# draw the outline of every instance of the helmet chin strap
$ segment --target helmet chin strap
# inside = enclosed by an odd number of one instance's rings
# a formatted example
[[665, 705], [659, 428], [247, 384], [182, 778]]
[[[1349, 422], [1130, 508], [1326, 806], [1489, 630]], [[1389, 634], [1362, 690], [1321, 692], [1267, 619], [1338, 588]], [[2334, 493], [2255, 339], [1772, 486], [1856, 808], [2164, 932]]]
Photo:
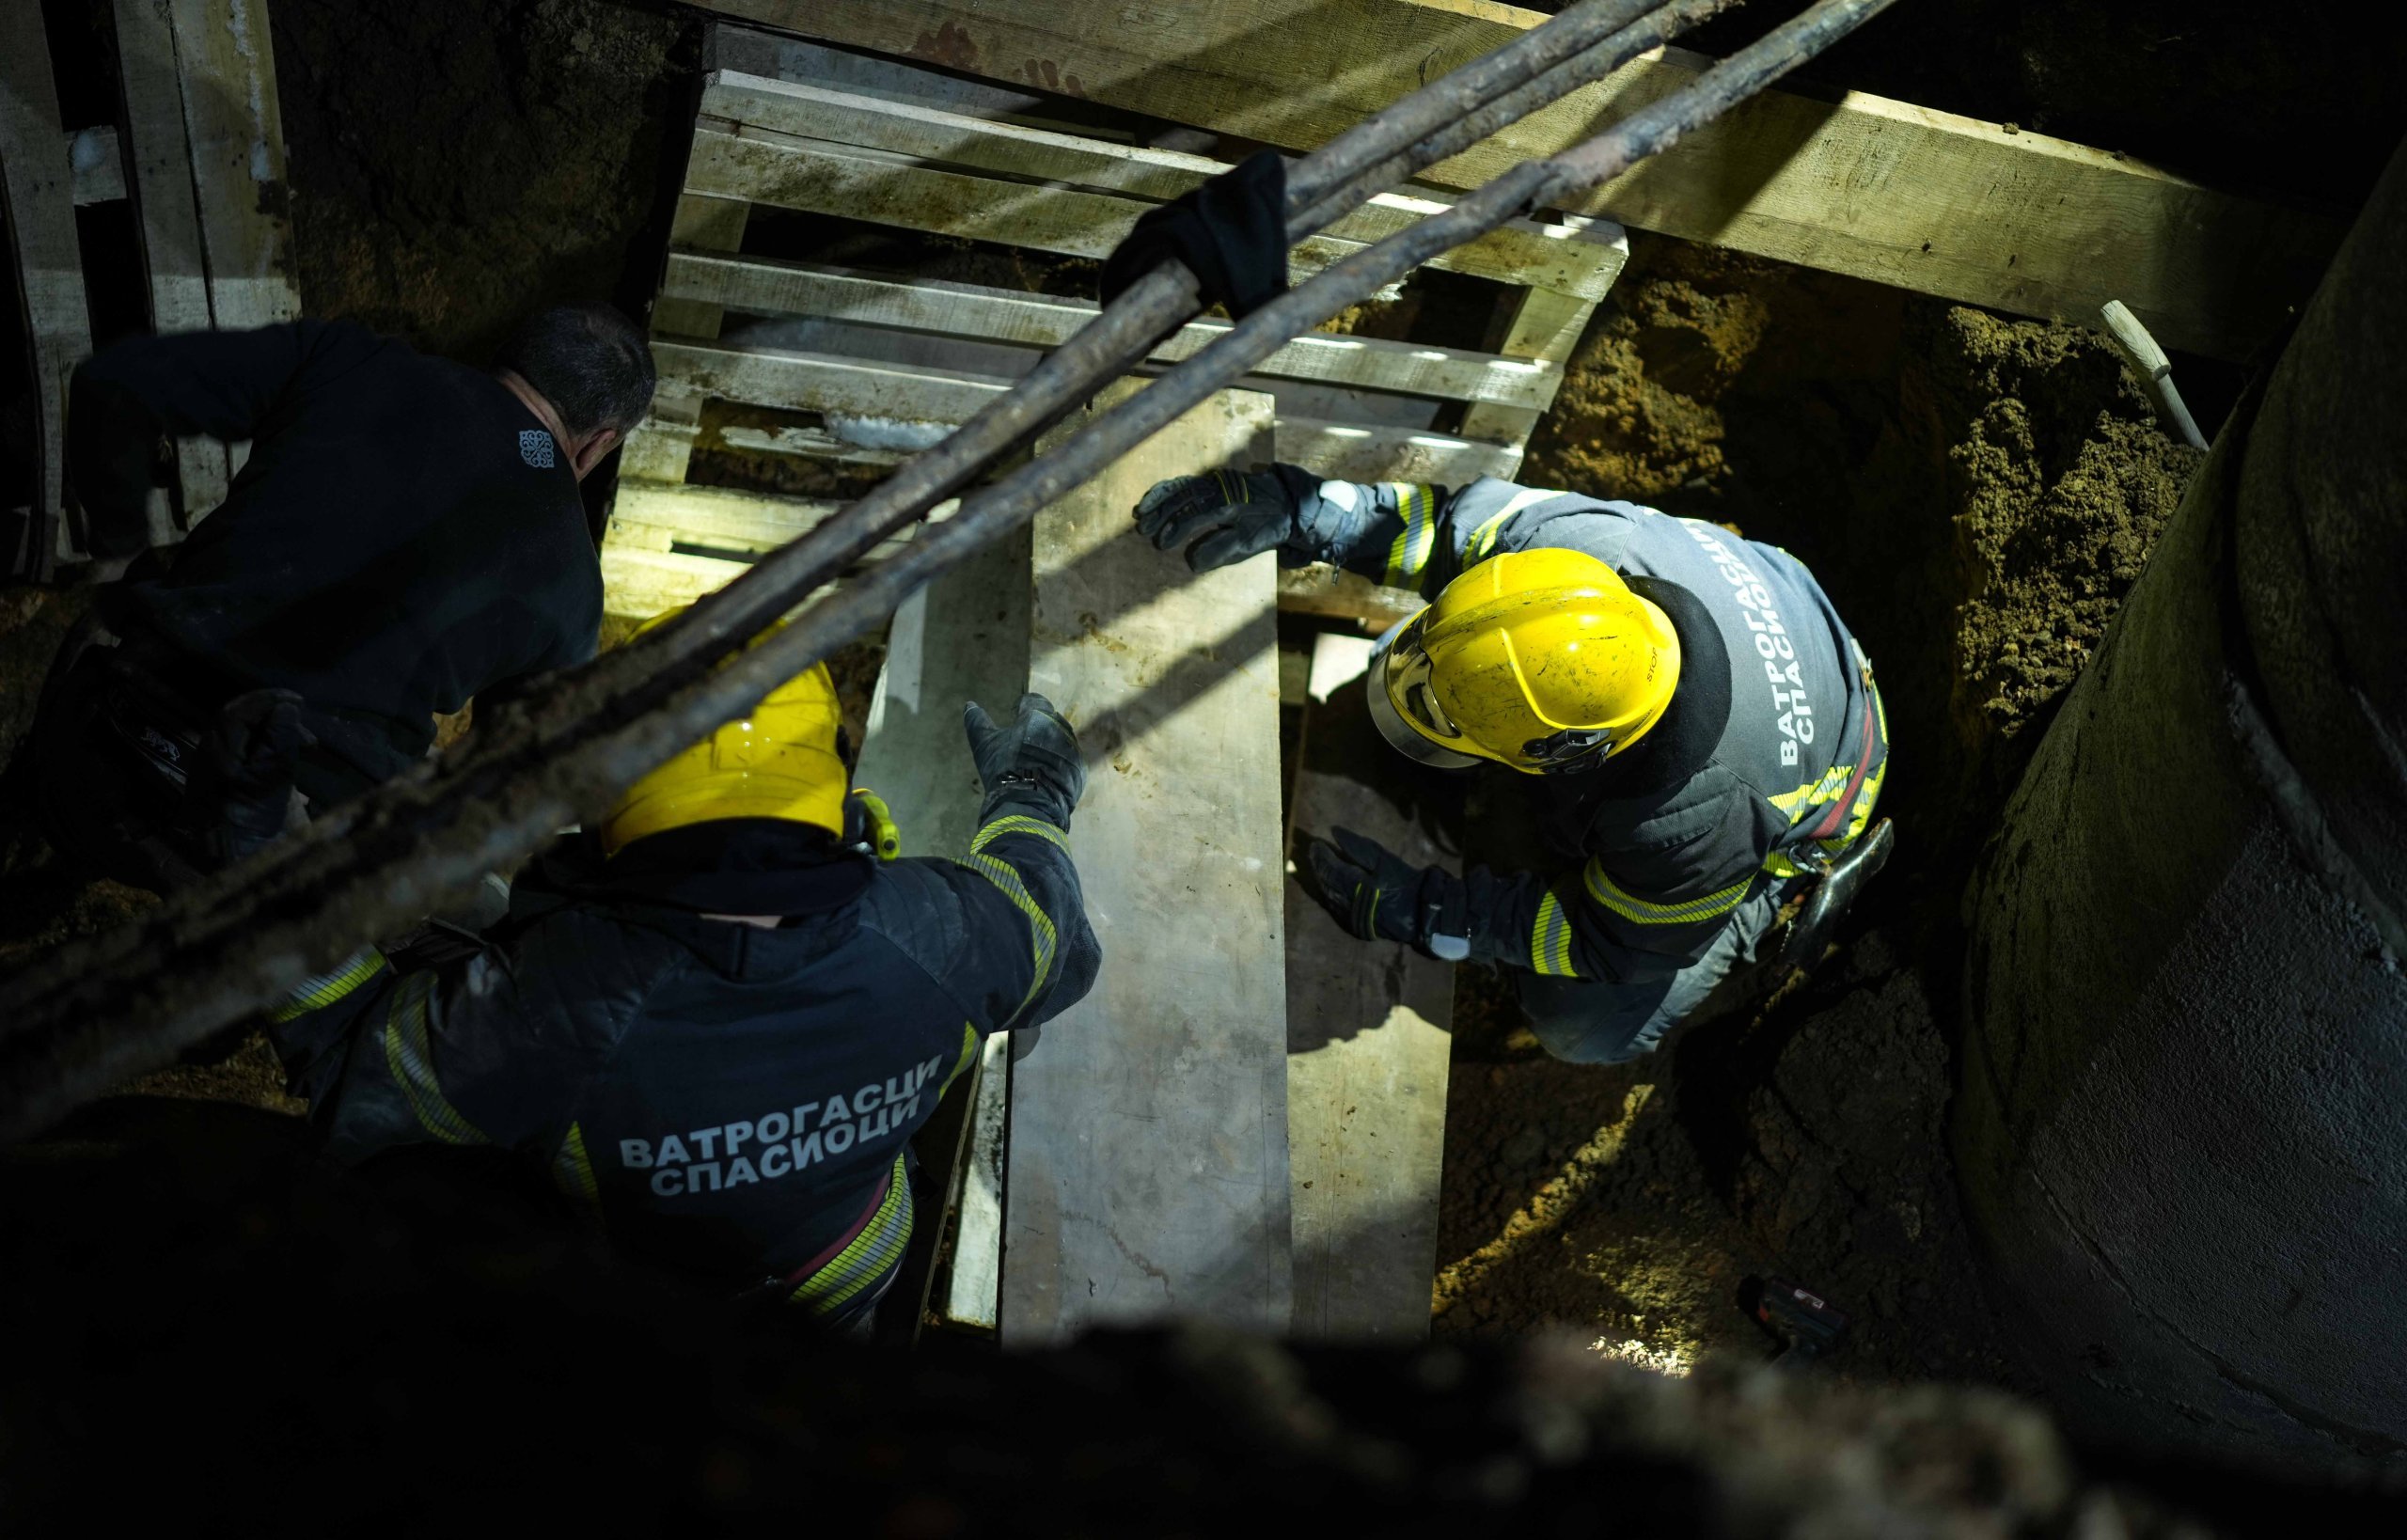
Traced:
[[1614, 743], [1610, 732], [1602, 730], [1565, 729], [1544, 737], [1525, 742], [1520, 752], [1544, 775], [1578, 774], [1602, 766]]

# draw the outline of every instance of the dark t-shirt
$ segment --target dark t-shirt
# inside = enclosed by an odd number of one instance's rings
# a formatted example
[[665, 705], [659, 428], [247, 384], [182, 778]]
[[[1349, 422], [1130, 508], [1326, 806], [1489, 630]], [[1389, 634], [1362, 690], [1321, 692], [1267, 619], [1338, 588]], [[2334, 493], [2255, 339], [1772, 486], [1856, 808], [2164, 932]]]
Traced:
[[78, 369], [71, 465], [87, 509], [139, 504], [140, 489], [121, 485], [125, 438], [199, 434], [253, 445], [225, 505], [196, 526], [165, 574], [118, 585], [106, 600], [111, 619], [148, 628], [236, 690], [272, 685], [299, 692], [321, 747], [380, 781], [424, 754], [433, 739], [433, 718], [501, 684], [591, 657], [603, 605], [598, 562], [571, 464], [538, 419], [497, 378], [346, 323], [306, 321], [251, 331], [131, 339], [101, 354]]

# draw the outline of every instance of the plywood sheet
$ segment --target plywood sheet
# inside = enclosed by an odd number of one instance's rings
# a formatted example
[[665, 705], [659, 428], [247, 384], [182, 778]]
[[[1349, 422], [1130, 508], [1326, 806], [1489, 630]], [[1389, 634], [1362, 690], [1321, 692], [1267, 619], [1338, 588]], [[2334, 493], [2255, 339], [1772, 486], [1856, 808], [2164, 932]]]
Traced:
[[1197, 577], [1136, 536], [1128, 511], [1156, 479], [1268, 458], [1272, 404], [1266, 395], [1222, 391], [1037, 519], [1030, 686], [1051, 698], [1079, 729], [1093, 780], [1070, 835], [1104, 961], [1090, 998], [1045, 1028], [1041, 1042], [1013, 1066], [1000, 1329], [1005, 1345], [1049, 1344], [1095, 1324], [1200, 1316], [1274, 1333], [1289, 1326], [1292, 1289], [1285, 1090], [1286, 1051], [1273, 568], [1268, 556]]

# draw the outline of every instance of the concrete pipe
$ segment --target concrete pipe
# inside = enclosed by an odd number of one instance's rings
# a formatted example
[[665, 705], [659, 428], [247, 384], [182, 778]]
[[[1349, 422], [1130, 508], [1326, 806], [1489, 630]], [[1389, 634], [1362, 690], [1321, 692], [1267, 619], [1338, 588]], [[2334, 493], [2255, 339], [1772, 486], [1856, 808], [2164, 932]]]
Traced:
[[2407, 151], [2392, 163], [2275, 368], [2227, 425], [2115, 624], [2048, 732], [1969, 893], [1965, 1043], [1953, 1130], [1968, 1204], [2020, 1342], [2079, 1432], [2124, 1444], [2323, 1470], [2407, 1470], [2407, 296], [2395, 266], [2407, 243]]

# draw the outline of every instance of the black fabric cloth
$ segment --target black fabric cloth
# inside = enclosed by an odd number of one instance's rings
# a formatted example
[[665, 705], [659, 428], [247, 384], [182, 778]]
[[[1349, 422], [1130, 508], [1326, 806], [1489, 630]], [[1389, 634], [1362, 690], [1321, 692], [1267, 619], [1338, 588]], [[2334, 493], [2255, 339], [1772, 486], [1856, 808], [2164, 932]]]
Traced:
[[1106, 306], [1164, 260], [1176, 258], [1196, 274], [1205, 304], [1221, 303], [1231, 316], [1240, 318], [1285, 291], [1288, 246], [1285, 212], [1285, 162], [1276, 151], [1261, 151], [1186, 195], [1143, 214], [1105, 262], [1098, 291]]
[[[455, 713], [473, 697], [593, 655], [603, 603], [598, 560], [570, 462], [532, 413], [495, 377], [344, 322], [304, 321], [258, 330], [138, 338], [117, 344], [78, 367], [73, 384], [67, 464], [94, 529], [137, 524], [163, 435], [202, 435], [252, 445], [226, 503], [196, 526], [165, 569], [104, 589], [101, 613], [119, 634], [154, 636], [192, 665], [189, 686], [222, 699], [262, 686], [296, 691], [318, 755], [352, 767], [354, 791], [386, 779], [426, 754], [436, 713]], [[303, 788], [315, 799], [345, 778], [330, 774]]]
[[[753, 821], [731, 821], [709, 837], [656, 845], [637, 866], [620, 867], [652, 840], [607, 858], [590, 833], [557, 842], [513, 885], [510, 912], [476, 954], [430, 968], [380, 967], [271, 1031], [330, 1155], [352, 1163], [409, 1144], [494, 1144], [529, 1155], [628, 1252], [732, 1294], [813, 1263], [861, 1223], [913, 1135], [988, 1032], [1034, 1027], [1079, 999], [1101, 962], [1062, 829], [990, 800], [973, 868], [932, 857], [867, 862], [841, 845], [789, 841]], [[816, 906], [772, 928], [709, 916], [728, 895], [693, 887], [715, 872], [750, 881], [793, 856], [797, 899]], [[848, 882], [860, 884], [850, 900], [824, 903]], [[680, 855], [704, 864], [679, 878]]]
[[875, 862], [873, 855], [844, 844], [825, 830], [782, 820], [760, 818], [718, 820], [665, 831], [632, 842], [606, 862], [596, 861], [581, 842], [544, 858], [550, 881], [563, 890], [588, 896], [647, 899], [711, 914], [803, 916], [817, 914], [852, 903], [869, 886]]

